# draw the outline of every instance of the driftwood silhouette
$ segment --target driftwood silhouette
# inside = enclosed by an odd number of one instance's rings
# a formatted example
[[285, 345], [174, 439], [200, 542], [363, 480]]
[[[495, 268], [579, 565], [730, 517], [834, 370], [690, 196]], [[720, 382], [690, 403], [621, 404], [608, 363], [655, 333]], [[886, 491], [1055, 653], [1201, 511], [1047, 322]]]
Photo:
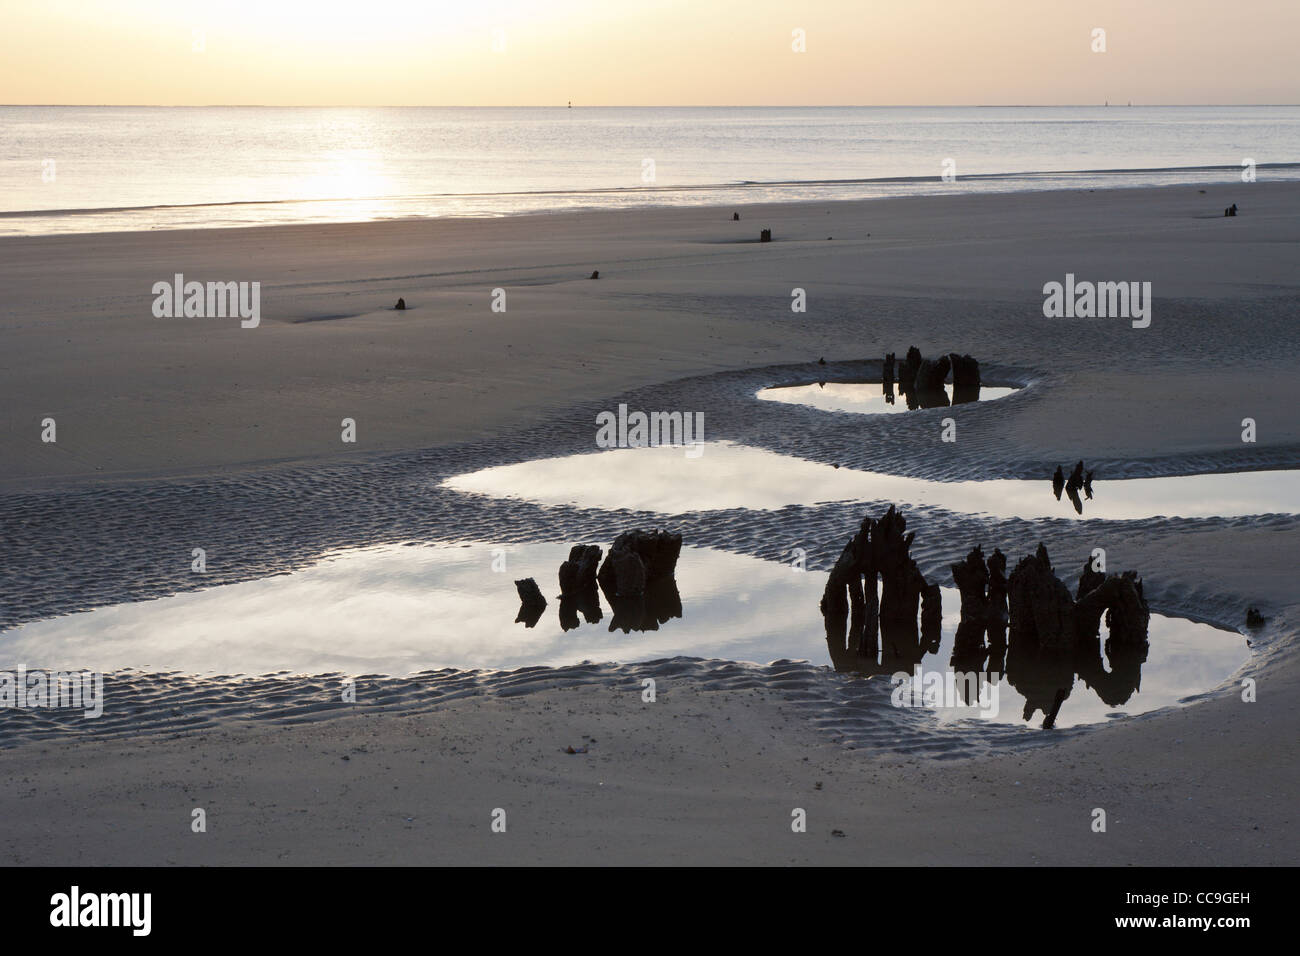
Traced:
[[[909, 553], [916, 532], [905, 533], [906, 519], [892, 506], [878, 519], [865, 516], [856, 534], [847, 542], [830, 573], [820, 603], [833, 663], [839, 669], [863, 670], [888, 674], [918, 662], [928, 647], [937, 650], [942, 616], [940, 588], [927, 582]], [[918, 612], [921, 626], [918, 634]]]

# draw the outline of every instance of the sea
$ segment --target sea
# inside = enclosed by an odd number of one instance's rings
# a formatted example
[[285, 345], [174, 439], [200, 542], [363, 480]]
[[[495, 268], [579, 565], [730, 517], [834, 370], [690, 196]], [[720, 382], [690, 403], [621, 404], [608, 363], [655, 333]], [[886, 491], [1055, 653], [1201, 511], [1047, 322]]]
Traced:
[[0, 106], [0, 236], [382, 220], [418, 217], [493, 217], [591, 209], [864, 199], [924, 194], [1115, 188], [1300, 179], [1300, 106], [1107, 106], [1017, 107], [683, 107], [373, 108]]

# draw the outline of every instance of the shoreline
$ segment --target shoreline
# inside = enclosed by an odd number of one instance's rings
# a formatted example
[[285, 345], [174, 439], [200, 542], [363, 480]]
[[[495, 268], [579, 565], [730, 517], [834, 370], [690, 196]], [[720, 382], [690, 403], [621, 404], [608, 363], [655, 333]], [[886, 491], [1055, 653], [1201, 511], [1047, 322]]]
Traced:
[[[995, 196], [1019, 197], [1046, 194], [1067, 194], [1235, 186], [1223, 179], [1192, 179], [1160, 183], [1140, 182], [1104, 185], [1092, 180], [1073, 186], [1050, 184], [1039, 187], [967, 189], [940, 185], [929, 191], [870, 195], [781, 198], [749, 198], [743, 194], [750, 190], [791, 188], [824, 189], [934, 182], [935, 176], [900, 176], [846, 180], [754, 181], [646, 187], [596, 187], [588, 189], [527, 191], [499, 193], [451, 193], [426, 196], [256, 200], [239, 200], [190, 204], [154, 204], [139, 206], [0, 211], [0, 222], [48, 217], [56, 221], [63, 217], [258, 206], [276, 207], [341, 204], [410, 204], [434, 199], [449, 202], [478, 201], [492, 198], [561, 195], [635, 196], [644, 193], [662, 194], [737, 191], [731, 202], [630, 202], [616, 205], [582, 204], [503, 211], [487, 208], [477, 213], [459, 211], [442, 215], [414, 212], [409, 214], [352, 219], [323, 218], [281, 222], [156, 225], [146, 229], [125, 226], [97, 230], [0, 233], [0, 242], [10, 240], [238, 230], [335, 226], [353, 227], [391, 223], [447, 222], [452, 223], [573, 215], [577, 216], [719, 209], [735, 210], [843, 203], [874, 203], [903, 200]], [[958, 181], [992, 184], [1015, 179], [1101, 177], [1132, 173], [1167, 174], [1219, 171], [1236, 176], [1238, 166], [1214, 166], [1081, 170], [1046, 170], [962, 175]], [[1259, 164], [1259, 170], [1300, 170], [1300, 162]], [[1294, 179], [1264, 180], [1269, 186], [1300, 185], [1300, 174]]]

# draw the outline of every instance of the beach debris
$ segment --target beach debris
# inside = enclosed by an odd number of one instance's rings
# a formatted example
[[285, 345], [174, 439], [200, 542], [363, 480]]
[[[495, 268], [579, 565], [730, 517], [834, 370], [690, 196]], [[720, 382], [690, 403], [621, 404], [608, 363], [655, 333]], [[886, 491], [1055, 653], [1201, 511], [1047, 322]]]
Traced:
[[772, 241], [771, 228], [767, 228], [760, 231], [760, 242], [764, 242], [764, 243]]
[[919, 392], [926, 392], [943, 391], [945, 382], [951, 369], [950, 357], [945, 355], [936, 360], [922, 358], [917, 369], [913, 387]]
[[1077, 513], [1083, 514], [1083, 500], [1079, 493], [1081, 489], [1088, 500], [1093, 499], [1093, 491], [1092, 484], [1094, 471], [1084, 471], [1084, 465], [1082, 461], [1077, 461], [1068, 478], [1065, 477], [1062, 467], [1058, 465], [1052, 477], [1052, 490], [1055, 497], [1059, 502], [1064, 491]]
[[521, 606], [515, 621], [524, 623], [526, 627], [531, 628], [536, 625], [547, 605], [546, 600], [532, 577], [514, 581], [521, 602]]
[[515, 583], [519, 597], [526, 605], [538, 604], [545, 607], [546, 601], [534, 579], [530, 578], [516, 580]]
[[1000, 631], [996, 642], [1004, 642], [1009, 619], [1008, 604], [1008, 582], [1006, 574], [1007, 561], [1005, 555], [996, 547], [994, 551], [986, 560], [986, 565], [989, 575], [987, 597], [988, 624], [990, 641], [995, 641], [995, 630]]
[[1238, 209], [1235, 203], [1226, 208], [1224, 212], [1224, 217], [1236, 217]]
[[[893, 504], [879, 519], [864, 517], [857, 533], [849, 539], [829, 574], [820, 604], [833, 661], [838, 669], [873, 669], [882, 638], [885, 651], [880, 667], [905, 659], [910, 670], [910, 662], [918, 662], [926, 646], [938, 640], [941, 617], [938, 591], [927, 582], [908, 553], [916, 532], [905, 534], [906, 520]], [[927, 599], [918, 636], [918, 611], [924, 594]]]
[[1126, 571], [1121, 574], [1105, 574], [1094, 569], [1090, 557], [1086, 560], [1075, 598], [1055, 574], [1045, 546], [1040, 542], [1036, 553], [1022, 558], [1008, 579], [1010, 642], [1013, 648], [1022, 643], [1041, 647], [1073, 650], [1086, 641], [1097, 641], [1103, 612], [1110, 632], [1109, 643], [1137, 646], [1147, 645], [1150, 611], [1143, 594], [1142, 581], [1135, 571]]
[[673, 577], [682, 545], [682, 537], [680, 533], [657, 530], [647, 532], [639, 529], [622, 532], [615, 540], [596, 576], [601, 589], [620, 597], [633, 596], [643, 591], [646, 583]]
[[740, 220], [740, 216], [738, 212], [733, 212], [733, 221], [738, 221]]
[[1079, 493], [1083, 486], [1083, 475], [1084, 471], [1082, 461], [1078, 461], [1066, 482], [1065, 491], [1077, 513], [1082, 514], [1083, 508]]
[[563, 753], [571, 755], [578, 754], [585, 754], [589, 752], [586, 745], [576, 748], [570, 745], [564, 748]]
[[1020, 641], [1044, 647], [1071, 648], [1075, 643], [1074, 602], [1066, 585], [1057, 578], [1045, 546], [1040, 542], [1036, 553], [1020, 559], [1008, 580], [1010, 643], [1014, 648]]
[[[894, 353], [887, 353], [883, 373], [886, 401], [893, 405], [892, 387], [896, 378], [899, 391], [906, 397], [908, 409], [946, 407], [950, 405], [978, 401], [981, 378], [978, 360], [968, 354], [946, 353], [935, 359], [926, 359], [917, 347], [910, 346], [902, 363], [896, 364]], [[953, 391], [951, 401], [944, 386], [951, 373]]]
[[599, 271], [594, 269], [589, 278], [593, 280], [599, 279]]
[[578, 613], [582, 615], [589, 624], [599, 622], [603, 617], [597, 591], [596, 575], [602, 553], [601, 547], [592, 545], [574, 545], [570, 551], [569, 558], [560, 565], [558, 575], [561, 592], [559, 599], [559, 615], [562, 629], [567, 631], [579, 626]]
[[1148, 641], [1150, 611], [1144, 598], [1141, 578], [1134, 571], [1130, 570], [1118, 575], [1112, 574], [1104, 575], [1101, 581], [1077, 598], [1077, 639], [1094, 639], [1098, 637], [1103, 611], [1109, 633], [1109, 642], [1130, 645], [1145, 645]]
[[641, 529], [633, 529], [622, 533], [616, 538], [596, 576], [597, 584], [611, 607], [612, 614], [609, 631], [620, 629], [625, 632], [657, 630], [659, 625], [682, 615], [681, 601], [675, 578], [675, 570], [682, 546], [682, 534], [655, 529], [648, 532]]
[[[635, 529], [619, 534], [601, 564], [602, 550], [598, 545], [572, 545], [568, 558], [559, 566], [559, 618], [562, 629], [567, 631], [580, 626], [579, 614], [590, 624], [604, 619], [599, 596], [603, 593], [611, 608], [612, 617], [608, 630], [639, 631], [655, 630], [670, 619], [683, 617], [681, 599], [674, 576], [682, 545], [682, 534], [668, 531]], [[532, 629], [548, 604], [533, 578], [515, 581], [521, 604], [516, 621]]]
[[1257, 608], [1253, 607], [1247, 609], [1246, 620], [1247, 627], [1251, 629], [1259, 629], [1266, 623], [1268, 619], [1261, 615]]
[[587, 590], [596, 590], [596, 576], [603, 549], [594, 545], [574, 545], [570, 551], [569, 558], [561, 564], [558, 573], [561, 596], [574, 595]]
[[[1137, 691], [1148, 650], [1149, 610], [1138, 573], [1107, 574], [1095, 569], [1091, 555], [1085, 560], [1075, 595], [1056, 575], [1045, 546], [1041, 542], [1035, 552], [1022, 558], [1007, 578], [1005, 555], [998, 549], [986, 557], [977, 545], [961, 562], [951, 565], [954, 581], [962, 595], [961, 617], [949, 663], [955, 674], [1001, 674], [1025, 700], [1023, 718], [1028, 722], [1038, 710], [1044, 714], [1043, 728], [1052, 728], [1078, 677], [1109, 706], [1121, 706]], [[1110, 634], [1103, 647], [1099, 631], [1103, 612]], [[963, 691], [968, 705], [974, 702], [968, 689]]]
[[936, 583], [927, 583], [922, 593], [920, 617], [922, 634], [936, 634], [940, 633], [942, 621], [942, 599], [940, 585]]
[[951, 565], [952, 574], [961, 596], [961, 609], [952, 662], [954, 668], [964, 671], [978, 671], [984, 660], [984, 645], [986, 632], [990, 649], [1005, 647], [1008, 622], [1006, 564], [1006, 557], [998, 548], [986, 558], [980, 546], [975, 546], [962, 562]]
[[912, 391], [918, 368], [922, 360], [922, 356], [920, 350], [914, 346], [910, 346], [907, 352], [898, 376], [898, 381], [901, 391]]
[[406, 305], [404, 299], [399, 297], [395, 306], [394, 305], [394, 309], [399, 311], [406, 310]]
[[990, 576], [981, 547], [977, 546], [970, 551], [962, 562], [951, 565], [951, 571], [961, 599], [960, 621], [965, 622], [970, 621], [982, 624], [988, 619], [988, 588]]
[[977, 386], [981, 385], [979, 365], [978, 361], [968, 354], [949, 353], [949, 356], [954, 386]]

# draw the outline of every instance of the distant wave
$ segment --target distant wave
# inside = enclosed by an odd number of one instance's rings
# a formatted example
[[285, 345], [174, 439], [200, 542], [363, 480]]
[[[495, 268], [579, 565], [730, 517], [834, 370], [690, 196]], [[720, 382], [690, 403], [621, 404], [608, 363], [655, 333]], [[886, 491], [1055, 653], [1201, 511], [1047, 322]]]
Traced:
[[[428, 193], [341, 197], [238, 200], [217, 202], [0, 211], [0, 219], [8, 219], [111, 214], [190, 209], [370, 202], [417, 202], [423, 200], [442, 200], [522, 197], [612, 195], [646, 195], [678, 193], [702, 193], [751, 189], [782, 189], [852, 187], [902, 185], [939, 182], [941, 177], [931, 174], [923, 176], [903, 176], [839, 179], [779, 180], [741, 180], [721, 183], [501, 191], [496, 192]], [[960, 175], [959, 182], [1004, 182], [1095, 177], [1240, 172], [1240, 165], [1224, 165], [1068, 170], [1044, 170]], [[1257, 163], [1256, 170], [1300, 171], [1300, 162]]]

